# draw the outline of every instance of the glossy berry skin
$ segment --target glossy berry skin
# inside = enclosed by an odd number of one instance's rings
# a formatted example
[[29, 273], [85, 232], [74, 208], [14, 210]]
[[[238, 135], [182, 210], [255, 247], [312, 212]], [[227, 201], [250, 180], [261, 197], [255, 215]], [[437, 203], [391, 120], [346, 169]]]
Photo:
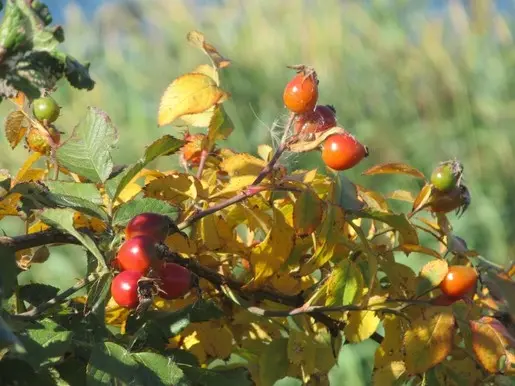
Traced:
[[478, 278], [477, 272], [474, 268], [465, 266], [456, 265], [449, 267], [448, 273], [440, 284], [441, 291], [447, 296], [454, 299], [463, 297], [472, 291], [476, 286]]
[[131, 271], [124, 271], [115, 276], [111, 284], [111, 294], [114, 300], [119, 306], [127, 308], [135, 308], [139, 305], [138, 292], [138, 281], [142, 276], [141, 272]]
[[445, 164], [439, 166], [435, 168], [431, 176], [431, 182], [433, 186], [437, 189], [442, 192], [448, 192], [455, 188], [457, 184], [457, 179], [452, 168], [451, 164]]
[[53, 122], [59, 117], [60, 112], [60, 108], [53, 98], [48, 96], [36, 99], [35, 99], [33, 103], [33, 114], [36, 119], [40, 121], [46, 120], [49, 124]]
[[314, 110], [318, 100], [318, 82], [315, 71], [306, 73], [303, 71], [295, 75], [289, 83], [285, 87], [283, 95], [283, 100], [284, 104], [291, 112], [298, 113], [305, 113]]
[[136, 271], [145, 274], [157, 257], [157, 251], [155, 247], [155, 239], [144, 236], [136, 236], [125, 241], [118, 251], [116, 258], [118, 266], [123, 270]]
[[[32, 127], [29, 131], [26, 137], [26, 141], [28, 146], [30, 150], [44, 154], [50, 154], [51, 146], [47, 137], [43, 134], [36, 128]], [[55, 127], [51, 126], [48, 128], [48, 132], [54, 143], [57, 145], [60, 143], [60, 133]]]
[[175, 263], [165, 263], [161, 269], [160, 274], [161, 283], [159, 286], [161, 290], [159, 296], [168, 300], [174, 299], [182, 297], [187, 293], [188, 293], [192, 285], [192, 275], [189, 270]]
[[168, 220], [165, 216], [155, 213], [149, 213], [140, 214], [132, 218], [127, 225], [125, 229], [125, 233], [127, 240], [139, 236], [145, 236], [151, 238], [156, 242], [163, 242], [166, 238], [168, 234]]
[[325, 164], [332, 169], [340, 171], [349, 169], [355, 166], [364, 158], [368, 156], [368, 149], [359, 142], [355, 137], [348, 133], [343, 134], [337, 134], [329, 136], [324, 142], [322, 149], [322, 158]]
[[322, 132], [336, 126], [337, 125], [336, 114], [334, 107], [327, 105], [317, 105], [314, 110], [306, 113], [297, 115], [295, 118], [293, 127], [295, 134], [309, 134]]

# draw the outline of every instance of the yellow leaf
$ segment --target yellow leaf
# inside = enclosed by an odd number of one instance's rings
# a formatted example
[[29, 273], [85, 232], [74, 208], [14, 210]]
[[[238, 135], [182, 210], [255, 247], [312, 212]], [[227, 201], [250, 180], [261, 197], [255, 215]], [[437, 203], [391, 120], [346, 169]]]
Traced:
[[349, 313], [348, 322], [344, 329], [345, 337], [351, 342], [355, 343], [360, 342], [369, 338], [377, 329], [379, 325], [380, 320], [374, 311], [354, 311]]
[[299, 331], [292, 329], [289, 335], [287, 350], [289, 361], [294, 364], [303, 366], [307, 374], [311, 374], [315, 368], [316, 356], [316, 347], [312, 337], [307, 336], [304, 331]]
[[202, 186], [199, 180], [192, 176], [184, 173], [175, 173], [158, 179], [154, 179], [143, 188], [146, 196], [163, 200], [176, 204], [188, 199], [195, 199], [200, 196], [203, 197], [204, 193]]
[[195, 241], [191, 240], [192, 239], [186, 237], [179, 233], [174, 233], [166, 238], [165, 243], [172, 252], [178, 253], [184, 255], [190, 255], [197, 254], [198, 248]]
[[28, 157], [18, 172], [16, 176], [12, 182], [12, 187], [18, 183], [18, 182], [23, 180], [25, 175], [36, 161], [41, 157], [41, 153], [37, 152], [34, 152]]
[[361, 272], [355, 263], [347, 259], [341, 261], [338, 265], [334, 267], [325, 285], [327, 295], [325, 305], [329, 306], [354, 304], [359, 301], [363, 292], [364, 280]]
[[511, 349], [515, 346], [515, 338], [511, 335], [503, 324], [499, 320], [489, 316], [485, 316], [476, 321], [470, 321], [470, 325], [472, 332], [472, 339], [474, 352], [479, 362], [488, 373], [495, 373], [501, 370], [507, 375], [515, 375], [515, 355]]
[[288, 295], [295, 295], [299, 293], [302, 289], [302, 283], [300, 278], [295, 278], [287, 272], [282, 272], [273, 275], [269, 283], [279, 292]]
[[310, 189], [304, 189], [297, 199], [293, 208], [292, 218], [293, 220], [293, 225], [296, 231], [297, 236], [302, 237], [312, 234], [318, 227], [321, 224], [324, 212], [324, 204], [316, 194]]
[[249, 186], [253, 183], [256, 177], [251, 175], [245, 175], [241, 176], [236, 176], [232, 177], [229, 181], [223, 188], [223, 189], [210, 196], [210, 198], [214, 198], [219, 197], [230, 195], [240, 191]]
[[4, 217], [5, 216], [16, 216], [18, 215], [17, 204], [18, 204], [21, 197], [21, 193], [12, 193], [14, 194], [10, 194], [0, 201], [0, 219]]
[[130, 182], [125, 186], [119, 194], [117, 198], [117, 202], [120, 203], [128, 202], [129, 201], [141, 192], [142, 188], [141, 185], [138, 184], [134, 182]]
[[40, 220], [38, 220], [30, 226], [28, 230], [28, 234], [39, 232], [43, 231], [50, 228], [49, 226]]
[[266, 165], [265, 161], [246, 153], [240, 153], [224, 159], [220, 165], [220, 168], [226, 172], [231, 176], [244, 176], [246, 175], [257, 176]]
[[258, 145], [258, 151], [257, 149], [258, 154], [265, 162], [269, 162], [271, 160], [273, 152], [273, 148], [270, 146], [265, 144], [262, 144]]
[[399, 384], [396, 381], [400, 379], [406, 374], [406, 367], [404, 362], [400, 361], [393, 361], [386, 364], [382, 367], [375, 369], [373, 375], [373, 386], [384, 386], [395, 385]]
[[440, 307], [433, 307], [426, 310], [420, 317], [413, 321], [410, 327], [406, 332], [404, 336], [405, 358], [406, 368], [409, 373], [414, 374], [420, 374], [425, 372], [444, 360], [450, 352], [452, 348], [455, 328], [455, 319], [451, 309]]
[[195, 73], [199, 73], [204, 74], [210, 77], [219, 85], [220, 83], [218, 70], [214, 67], [210, 65], [206, 64], [202, 64], [198, 66], [191, 72]]
[[74, 224], [75, 228], [86, 228], [92, 230], [97, 233], [105, 232], [107, 226], [104, 222], [97, 218], [93, 217], [87, 216], [79, 212], [74, 212]]
[[122, 327], [125, 323], [129, 314], [130, 310], [126, 308], [120, 306], [116, 303], [112, 297], [111, 297], [108, 302], [106, 306], [105, 315], [105, 323], [113, 326]]
[[273, 210], [274, 216], [272, 225], [264, 240], [252, 249], [250, 260], [255, 274], [254, 285], [260, 284], [266, 279], [272, 276], [279, 269], [289, 256], [293, 248], [295, 235], [292, 227], [287, 224], [283, 213], [275, 208]]
[[214, 214], [205, 217], [195, 224], [194, 231], [195, 238], [199, 244], [203, 244], [208, 251], [216, 251], [225, 248], [234, 252], [243, 249], [236, 241], [234, 233], [222, 216]]
[[15, 182], [18, 183], [36, 181], [42, 180], [47, 174], [49, 172], [45, 169], [35, 168], [37, 169], [30, 169], [25, 172], [22, 177]]
[[21, 110], [12, 111], [7, 117], [5, 124], [5, 131], [6, 137], [12, 149], [14, 149], [24, 137], [27, 131], [27, 124], [26, 120], [25, 115]]
[[216, 105], [225, 101], [230, 95], [219, 88], [214, 80], [210, 77], [201, 73], [190, 73], [181, 76], [173, 81], [162, 96], [158, 113], [158, 125], [161, 126], [172, 123], [178, 118], [186, 114], [190, 114], [203, 112]]
[[385, 315], [383, 322], [384, 330], [384, 338], [380, 345], [375, 352], [374, 368], [380, 368], [387, 365], [392, 362], [403, 361], [402, 346], [403, 328], [401, 320], [396, 315]]
[[200, 323], [197, 330], [198, 332], [198, 338], [207, 355], [214, 358], [227, 359], [231, 355], [233, 347], [232, 345], [233, 337], [231, 332], [228, 327], [221, 323], [216, 321], [209, 321], [211, 322]]
[[215, 47], [205, 41], [205, 38], [203, 34], [197, 31], [192, 31], [188, 33], [187, 38], [188, 41], [195, 46], [200, 49], [209, 56], [213, 64], [217, 68], [223, 68], [228, 66], [232, 63], [229, 59], [225, 58], [217, 51]]

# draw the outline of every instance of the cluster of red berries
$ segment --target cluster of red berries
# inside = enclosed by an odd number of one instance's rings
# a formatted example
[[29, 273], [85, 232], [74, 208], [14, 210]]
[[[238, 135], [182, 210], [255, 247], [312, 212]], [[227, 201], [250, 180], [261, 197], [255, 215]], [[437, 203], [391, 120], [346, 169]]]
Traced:
[[[336, 111], [332, 105], [317, 105], [319, 95], [317, 75], [315, 69], [302, 65], [290, 67], [298, 71], [285, 87], [283, 95], [284, 104], [291, 112], [296, 114], [294, 118], [293, 127], [295, 134], [304, 137], [325, 131], [337, 125]], [[324, 142], [322, 148], [322, 158], [325, 164], [332, 169], [341, 171], [354, 167], [364, 158], [368, 156], [368, 149], [357, 140], [351, 133], [346, 133], [330, 135]]]
[[168, 300], [182, 297], [189, 291], [192, 285], [192, 275], [189, 270], [175, 263], [162, 262], [158, 257], [158, 251], [156, 247], [156, 243], [164, 242], [169, 232], [169, 218], [156, 213], [143, 213], [132, 218], [125, 228], [126, 239], [119, 249], [114, 262], [121, 272], [114, 277], [111, 286], [111, 293], [113, 298], [118, 305], [128, 308], [136, 308], [141, 301], [140, 284], [143, 278], [154, 280], [159, 296]]
[[48, 138], [51, 138], [56, 145], [60, 144], [61, 134], [52, 123], [56, 121], [60, 114], [60, 108], [54, 99], [49, 96], [45, 96], [34, 100], [32, 104], [32, 112], [34, 117], [45, 126], [49, 136], [44, 135], [37, 127], [31, 127], [28, 132], [26, 138], [27, 146], [33, 151], [45, 154], [49, 154], [51, 147]]

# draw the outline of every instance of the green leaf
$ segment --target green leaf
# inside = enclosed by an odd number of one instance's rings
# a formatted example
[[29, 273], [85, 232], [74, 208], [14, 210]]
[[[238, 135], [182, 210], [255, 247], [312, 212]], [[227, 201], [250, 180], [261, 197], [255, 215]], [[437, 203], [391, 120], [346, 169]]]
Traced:
[[[14, 348], [14, 351], [18, 353], [26, 353], [26, 349], [18, 338], [0, 315], [0, 350], [3, 350], [5, 348]], [[1, 375], [0, 378], [1, 381]]]
[[184, 366], [182, 368], [188, 379], [193, 385], [197, 386], [251, 386], [255, 385], [251, 378], [249, 371], [243, 367], [238, 367], [229, 369], [219, 370], [208, 369], [197, 367], [189, 367]]
[[132, 200], [117, 207], [116, 211], [113, 217], [112, 226], [124, 226], [134, 217], [139, 214], [148, 212], [161, 214], [175, 218], [177, 218], [178, 208], [164, 201], [152, 198], [143, 198]]
[[144, 315], [137, 320], [133, 317], [129, 316], [127, 323], [127, 332], [131, 333], [144, 324], [146, 320], [154, 322], [148, 326], [151, 327], [157, 325], [165, 331], [174, 336], [178, 334], [186, 328], [191, 323], [197, 323], [220, 318], [225, 314], [214, 302], [201, 300], [180, 310], [167, 312], [154, 310], [147, 311]]
[[41, 371], [36, 372], [27, 362], [19, 359], [3, 358], [0, 362], [0, 384], [7, 386], [11, 385], [22, 386], [56, 386], [55, 382], [47, 372]]
[[137, 382], [138, 377], [138, 363], [125, 348], [114, 343], [110, 342], [103, 342], [93, 347], [87, 369], [86, 376], [88, 386], [110, 386], [118, 384], [117, 382], [124, 382], [127, 384], [141, 384]]
[[20, 271], [16, 263], [16, 258], [14, 250], [5, 246], [0, 245], [0, 268], [0, 287], [1, 289], [0, 294], [0, 298], [8, 299], [12, 296], [14, 289], [17, 283], [17, 276]]
[[355, 303], [362, 293], [364, 285], [364, 280], [361, 272], [354, 262], [347, 260], [343, 260], [339, 265], [334, 268], [325, 286], [327, 295], [325, 306], [332, 306], [347, 305]]
[[227, 139], [234, 129], [234, 125], [232, 121], [226, 112], [222, 105], [217, 105], [214, 109], [212, 117], [209, 124], [208, 133], [208, 143], [212, 145], [218, 140]]
[[290, 377], [285, 377], [281, 379], [274, 383], [274, 386], [302, 386], [302, 380], [296, 378]]
[[271, 341], [261, 354], [259, 361], [259, 377], [263, 386], [273, 386], [276, 381], [286, 376], [289, 365], [287, 350], [288, 348], [288, 338], [282, 338]]
[[105, 312], [105, 307], [107, 303], [110, 292], [110, 288], [113, 276], [110, 272], [106, 272], [90, 286], [88, 293], [87, 302], [88, 307], [90, 308], [92, 313], [96, 315], [100, 320], [104, 320]]
[[337, 176], [334, 196], [334, 201], [347, 211], [353, 212], [359, 210], [363, 207], [363, 203], [358, 200], [357, 187], [342, 173], [338, 173]]
[[70, 234], [79, 240], [96, 258], [101, 267], [106, 267], [105, 259], [93, 240], [86, 234], [78, 232], [73, 225], [73, 217], [74, 213], [73, 210], [67, 209], [46, 209], [39, 214], [41, 220], [54, 228], [62, 230]]
[[297, 235], [303, 237], [311, 234], [315, 231], [322, 221], [324, 210], [323, 201], [310, 189], [304, 189], [297, 199], [294, 205], [293, 212], [293, 225]]
[[[86, 381], [85, 377], [86, 371], [86, 363], [82, 360], [72, 357], [59, 364], [55, 366], [55, 370], [58, 372], [60, 377], [63, 382], [67, 382], [62, 386], [66, 385], [73, 386], [86, 386]], [[57, 384], [60, 386], [62, 384]]]
[[148, 384], [148, 386], [161, 384], [168, 385], [178, 385], [184, 377], [184, 373], [171, 359], [155, 353], [148, 352], [132, 353], [132, 357], [141, 364], [138, 373], [139, 384], [143, 386]]
[[38, 283], [30, 283], [20, 287], [19, 290], [18, 296], [21, 300], [25, 301], [34, 306], [36, 306], [53, 298], [59, 293], [59, 289], [50, 285]]
[[52, 193], [59, 195], [71, 196], [79, 198], [93, 203], [99, 205], [103, 205], [103, 200], [100, 193], [95, 184], [91, 183], [66, 182], [64, 181], [51, 181], [49, 180], [44, 183]]
[[161, 156], [166, 156], [171, 155], [178, 151], [183, 146], [184, 142], [170, 135], [165, 135], [148, 146], [143, 157], [136, 163], [130, 166], [116, 177], [108, 181], [106, 185], [106, 190], [110, 197], [114, 200], [128, 183], [149, 163]]
[[72, 340], [72, 332], [65, 329], [50, 319], [44, 319], [37, 322], [34, 328], [30, 328], [19, 334], [19, 338], [27, 351], [21, 358], [28, 362], [35, 369], [50, 363], [58, 362], [70, 348]]
[[98, 218], [104, 221], [108, 220], [107, 213], [97, 205], [86, 199], [69, 195], [56, 194], [49, 191], [46, 186], [41, 183], [29, 182], [24, 182], [16, 185], [10, 192], [22, 194], [22, 210], [28, 213], [30, 210], [46, 208], [71, 208], [82, 213]]
[[96, 183], [103, 183], [108, 179], [113, 168], [113, 164], [110, 151], [117, 140], [117, 135], [116, 130], [110, 119], [106, 113], [94, 107], [89, 107], [87, 115], [81, 122], [72, 135], [57, 151], [57, 157], [59, 164], [67, 169]]
[[356, 218], [367, 218], [379, 221], [387, 224], [398, 231], [402, 239], [400, 244], [408, 244], [417, 245], [419, 244], [419, 240], [417, 232], [413, 225], [410, 223], [405, 214], [397, 214], [389, 212], [381, 212], [373, 210], [366, 209], [356, 213]]

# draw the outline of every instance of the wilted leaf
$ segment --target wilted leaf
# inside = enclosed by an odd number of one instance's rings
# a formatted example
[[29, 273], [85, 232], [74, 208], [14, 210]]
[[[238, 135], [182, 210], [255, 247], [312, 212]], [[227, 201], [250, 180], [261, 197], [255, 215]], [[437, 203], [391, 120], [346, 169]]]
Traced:
[[298, 331], [291, 329], [289, 335], [287, 350], [289, 362], [303, 367], [307, 374], [311, 374], [315, 370], [316, 354], [316, 346], [313, 341], [312, 337], [308, 336], [305, 331]]
[[200, 113], [216, 105], [225, 101], [229, 96], [225, 91], [221, 90], [213, 79], [205, 74], [197, 73], [189, 73], [176, 78], [169, 86], [161, 98], [158, 114], [158, 125], [161, 126], [172, 123], [178, 118], [186, 114]]
[[333, 270], [327, 281], [326, 288], [326, 306], [335, 306], [353, 304], [360, 300], [364, 285], [364, 280], [361, 272], [354, 262], [347, 259], [339, 263]]
[[429, 262], [423, 266], [419, 274], [420, 279], [418, 282], [416, 294], [420, 295], [439, 285], [445, 277], [448, 271], [448, 264], [446, 260], [441, 259], [437, 259]]
[[58, 163], [70, 171], [87, 178], [95, 183], [104, 182], [108, 179], [113, 169], [113, 164], [110, 152], [117, 140], [117, 134], [116, 129], [108, 115], [104, 112], [94, 107], [89, 107], [86, 117], [80, 123], [71, 137], [58, 148], [57, 153]]
[[258, 285], [278, 271], [279, 269], [289, 256], [293, 248], [295, 235], [293, 228], [288, 225], [282, 212], [274, 208], [274, 221], [270, 230], [263, 241], [255, 246], [251, 251], [250, 261], [255, 273], [254, 284]]
[[450, 352], [452, 348], [455, 328], [455, 319], [451, 310], [439, 307], [428, 308], [420, 317], [413, 321], [410, 327], [406, 332], [404, 336], [405, 356], [406, 370], [412, 374], [421, 374], [435, 366], [444, 360]]
[[512, 348], [515, 347], [515, 338], [509, 333], [504, 325], [498, 320], [492, 317], [485, 316], [476, 321], [470, 321], [470, 325], [472, 330], [472, 339], [474, 352], [481, 365], [490, 373], [496, 373], [500, 371], [506, 374], [512, 375], [515, 374], [515, 355]]
[[372, 167], [368, 169], [361, 174], [369, 176], [380, 174], [404, 174], [412, 176], [417, 178], [426, 179], [423, 173], [417, 169], [403, 163], [382, 163], [384, 164], [379, 164]]
[[187, 36], [187, 40], [195, 46], [199, 48], [209, 56], [214, 66], [218, 68], [223, 68], [229, 66], [231, 62], [229, 59], [225, 58], [217, 51], [215, 47], [205, 41], [205, 38], [203, 34], [197, 31], [190, 31]]
[[311, 189], [304, 189], [296, 201], [293, 210], [293, 223], [297, 236], [304, 237], [314, 232], [318, 227], [321, 224], [324, 211], [324, 207], [323, 203]]
[[256, 177], [266, 165], [266, 162], [249, 154], [245, 153], [239, 153], [224, 159], [220, 164], [220, 168], [231, 176], [244, 176], [248, 175]]
[[5, 124], [5, 131], [6, 137], [12, 149], [16, 147], [26, 134], [28, 126], [25, 120], [25, 116], [23, 112], [19, 110], [15, 110], [17, 111], [13, 111], [7, 116]]

